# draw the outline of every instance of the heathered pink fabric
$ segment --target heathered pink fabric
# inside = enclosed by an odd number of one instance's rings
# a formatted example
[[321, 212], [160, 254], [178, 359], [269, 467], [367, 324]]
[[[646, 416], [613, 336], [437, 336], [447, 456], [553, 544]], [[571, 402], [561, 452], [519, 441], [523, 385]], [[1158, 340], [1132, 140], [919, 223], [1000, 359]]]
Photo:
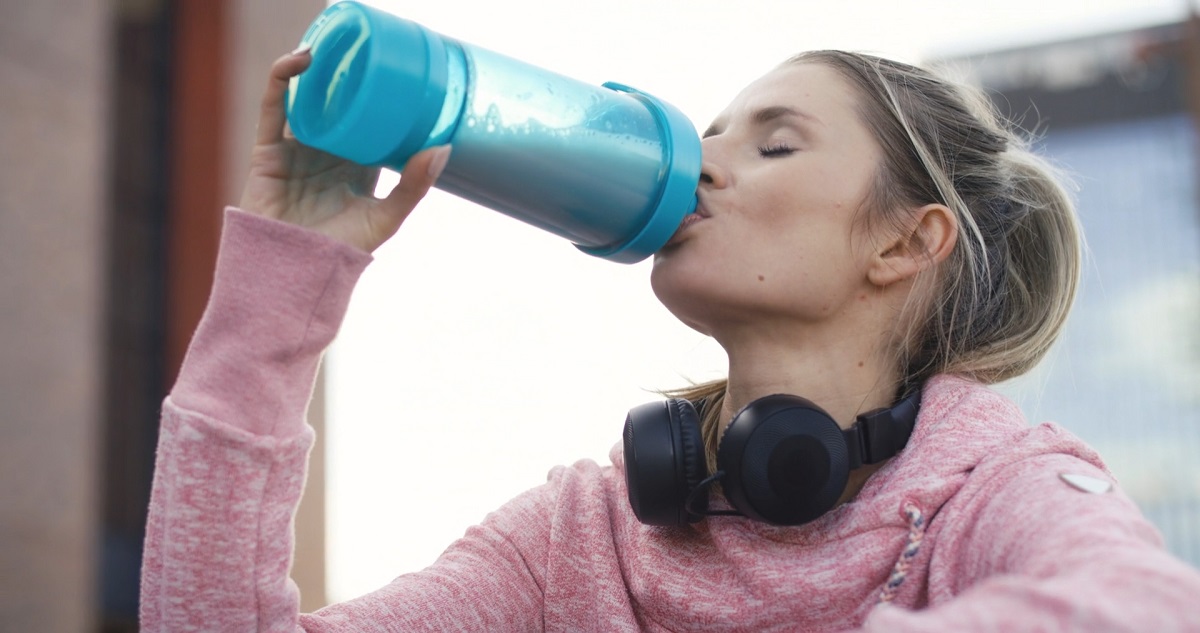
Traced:
[[[227, 217], [213, 296], [175, 387], [165, 403], [142, 577], [142, 630], [147, 631], [982, 631], [1200, 631], [1200, 573], [1164, 552], [1158, 534], [1121, 491], [1091, 495], [1062, 483], [1060, 472], [1112, 479], [1095, 452], [1054, 424], [1028, 427], [1014, 404], [982, 386], [944, 375], [927, 384], [918, 424], [907, 448], [873, 476], [855, 499], [805, 527], [774, 527], [736, 518], [711, 519], [681, 530], [639, 525], [627, 505], [619, 445], [607, 467], [588, 461], [553, 469], [545, 485], [522, 494], [471, 528], [428, 569], [401, 577], [372, 594], [310, 614], [298, 614], [298, 593], [288, 576], [292, 552], [292, 519], [301, 494], [313, 435], [303, 418], [321, 353], [336, 334], [354, 283], [371, 258], [308, 231], [230, 210]], [[879, 595], [910, 539], [909, 506], [924, 516], [926, 530], [890, 605], [879, 605]], [[396, 503], [397, 483], [380, 481], [381, 503]]]

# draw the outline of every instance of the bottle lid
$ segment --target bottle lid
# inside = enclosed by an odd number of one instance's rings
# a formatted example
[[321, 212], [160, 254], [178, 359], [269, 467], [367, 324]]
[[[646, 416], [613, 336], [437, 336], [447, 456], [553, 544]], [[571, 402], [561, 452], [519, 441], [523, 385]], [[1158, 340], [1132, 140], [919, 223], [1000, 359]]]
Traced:
[[676, 232], [685, 216], [693, 212], [697, 205], [696, 190], [701, 174], [701, 142], [693, 124], [682, 112], [670, 104], [642, 91], [614, 82], [606, 82], [603, 87], [629, 94], [644, 104], [651, 112], [662, 133], [664, 174], [660, 180], [661, 184], [657, 200], [645, 223], [636, 235], [621, 243], [599, 247], [578, 247], [585, 253], [620, 263], [635, 263], [652, 255], [664, 246]]
[[331, 5], [313, 21], [301, 42], [312, 47], [312, 65], [290, 83], [287, 104], [288, 121], [298, 141], [361, 164], [398, 167], [420, 149], [436, 123], [446, 95], [447, 67], [445, 43], [438, 34], [392, 14], [349, 0]]

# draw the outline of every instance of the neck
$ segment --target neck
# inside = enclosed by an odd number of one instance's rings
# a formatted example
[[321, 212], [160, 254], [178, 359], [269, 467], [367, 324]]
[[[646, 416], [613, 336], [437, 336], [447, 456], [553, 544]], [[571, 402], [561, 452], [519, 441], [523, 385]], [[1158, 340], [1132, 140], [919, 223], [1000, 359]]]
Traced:
[[[806, 398], [825, 410], [842, 429], [849, 429], [862, 413], [894, 404], [901, 377], [893, 358], [885, 352], [880, 333], [865, 329], [854, 335], [807, 337], [801, 335], [781, 336], [760, 324], [751, 336], [718, 338], [729, 357], [728, 383], [720, 414], [717, 438], [721, 437], [735, 415], [752, 401], [773, 394], [791, 394]], [[847, 485], [838, 503], [844, 503], [857, 495], [867, 479], [887, 461], [851, 470]]]
[[878, 337], [869, 335], [835, 338], [832, 345], [801, 337], [784, 337], [764, 336], [761, 328], [755, 337], [732, 344], [722, 343], [729, 356], [728, 385], [718, 428], [723, 432], [736, 413], [754, 400], [772, 394], [792, 394], [811, 400], [823, 409], [844, 429], [852, 426], [859, 414], [893, 404], [900, 377], [893, 359], [882, 350]]

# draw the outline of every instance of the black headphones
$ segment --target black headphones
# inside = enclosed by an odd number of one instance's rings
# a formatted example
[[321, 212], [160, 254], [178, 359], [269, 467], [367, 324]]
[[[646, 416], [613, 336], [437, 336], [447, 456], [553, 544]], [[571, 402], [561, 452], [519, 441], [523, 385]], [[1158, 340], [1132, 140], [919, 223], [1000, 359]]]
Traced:
[[[892, 406], [862, 414], [851, 428], [843, 430], [825, 411], [807, 399], [789, 395], [772, 395], [753, 401], [736, 415], [724, 433], [718, 449], [716, 473], [708, 474], [697, 406], [685, 399], [674, 399], [642, 405], [629, 412], [624, 429], [624, 461], [629, 500], [636, 517], [644, 524], [665, 526], [685, 525], [713, 515], [740, 515], [777, 525], [799, 525], [816, 519], [835, 506], [845, 488], [850, 470], [892, 457], [904, 448], [914, 427], [921, 397], [916, 391]], [[708, 511], [708, 487], [718, 480], [735, 511]]]

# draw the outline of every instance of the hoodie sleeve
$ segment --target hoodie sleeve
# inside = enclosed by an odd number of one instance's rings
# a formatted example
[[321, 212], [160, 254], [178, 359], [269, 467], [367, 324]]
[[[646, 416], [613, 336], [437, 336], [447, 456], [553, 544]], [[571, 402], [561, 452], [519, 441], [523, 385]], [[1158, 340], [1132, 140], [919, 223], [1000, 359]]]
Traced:
[[212, 292], [173, 389], [164, 402], [144, 548], [140, 609], [142, 631], [209, 630], [287, 630], [295, 625], [299, 593], [288, 577], [293, 543], [291, 522], [302, 492], [313, 435], [305, 417], [320, 358], [341, 324], [354, 285], [371, 256], [313, 232], [229, 208], [226, 212]]
[[[1028, 457], [976, 475], [960, 493], [966, 501], [942, 529], [930, 565], [930, 590], [929, 607], [915, 612], [888, 605], [874, 610], [862, 630], [892, 633], [935, 631], [1059, 631], [1200, 632], [1200, 572], [1165, 552], [1160, 535], [1105, 471], [1086, 459], [1067, 454], [1053, 453]], [[1090, 492], [1068, 482], [1073, 478], [1082, 485], [1096, 484]]]
[[301, 631], [417, 630], [438, 622], [450, 628], [474, 621], [473, 630], [534, 630], [540, 626], [541, 593], [536, 568], [548, 538], [544, 518], [553, 499], [550, 484], [522, 496], [470, 531], [429, 571], [400, 579], [382, 591], [312, 615], [299, 615], [299, 591], [289, 577], [294, 543], [292, 522], [302, 494], [313, 433], [304, 419], [320, 359], [341, 325], [353, 287], [371, 256], [310, 231], [230, 209], [226, 217], [212, 295], [174, 387], [164, 403], [143, 560], [140, 613], [142, 631]]

